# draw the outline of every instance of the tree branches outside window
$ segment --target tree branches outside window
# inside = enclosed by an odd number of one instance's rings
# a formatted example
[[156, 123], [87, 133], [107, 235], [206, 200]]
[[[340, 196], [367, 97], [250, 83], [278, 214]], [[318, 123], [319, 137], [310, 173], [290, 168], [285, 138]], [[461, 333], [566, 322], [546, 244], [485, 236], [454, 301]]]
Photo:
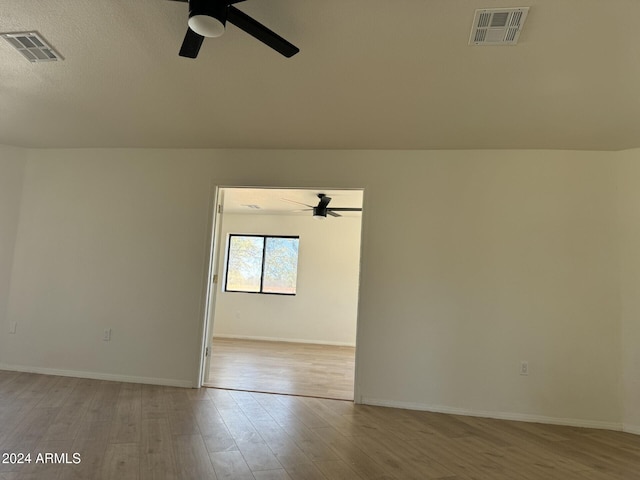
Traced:
[[231, 292], [264, 293], [290, 295], [296, 295], [299, 237], [286, 236], [251, 235], [229, 234], [224, 291]]

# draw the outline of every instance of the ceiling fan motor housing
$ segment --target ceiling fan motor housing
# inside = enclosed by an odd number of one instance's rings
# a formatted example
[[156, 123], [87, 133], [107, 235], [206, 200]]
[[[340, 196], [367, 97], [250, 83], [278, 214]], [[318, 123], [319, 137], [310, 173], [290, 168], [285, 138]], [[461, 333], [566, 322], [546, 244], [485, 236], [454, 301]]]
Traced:
[[326, 206], [324, 207], [316, 206], [318, 207], [313, 207], [313, 216], [316, 217], [326, 217], [327, 215], [327, 210]]
[[228, 6], [225, 1], [209, 0], [189, 0], [189, 26], [192, 30], [200, 35], [207, 37], [218, 37], [224, 33], [227, 17]]

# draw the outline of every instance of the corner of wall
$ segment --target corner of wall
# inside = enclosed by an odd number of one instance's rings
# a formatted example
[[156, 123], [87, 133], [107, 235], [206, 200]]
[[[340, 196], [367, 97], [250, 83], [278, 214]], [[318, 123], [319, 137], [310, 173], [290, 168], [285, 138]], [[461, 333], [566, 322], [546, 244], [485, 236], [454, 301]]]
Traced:
[[629, 433], [637, 435], [640, 435], [640, 425], [623, 424], [623, 430], [625, 433]]
[[4, 346], [9, 329], [7, 323], [7, 310], [9, 299], [14, 254], [19, 222], [22, 191], [26, 161], [26, 150], [18, 147], [12, 147], [0, 145], [0, 363], [3, 359], [2, 355], [6, 350]]
[[637, 372], [640, 367], [640, 354], [637, 350], [637, 345], [640, 340], [640, 303], [638, 299], [640, 294], [640, 249], [638, 245], [640, 238], [640, 148], [617, 152], [615, 167], [616, 171], [617, 200], [618, 252], [620, 318], [620, 382], [623, 431], [640, 435], [640, 384], [637, 380]]

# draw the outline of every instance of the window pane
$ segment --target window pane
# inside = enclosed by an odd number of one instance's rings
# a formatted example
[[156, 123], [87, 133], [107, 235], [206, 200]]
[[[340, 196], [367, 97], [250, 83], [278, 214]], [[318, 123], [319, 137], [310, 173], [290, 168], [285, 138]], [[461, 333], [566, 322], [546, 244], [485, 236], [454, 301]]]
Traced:
[[266, 242], [263, 288], [263, 292], [273, 293], [296, 294], [297, 271], [298, 251], [299, 239], [295, 238], [287, 238], [267, 237]]
[[262, 263], [263, 246], [264, 238], [260, 237], [230, 236], [230, 240], [226, 282], [226, 291], [233, 291], [259, 292]]

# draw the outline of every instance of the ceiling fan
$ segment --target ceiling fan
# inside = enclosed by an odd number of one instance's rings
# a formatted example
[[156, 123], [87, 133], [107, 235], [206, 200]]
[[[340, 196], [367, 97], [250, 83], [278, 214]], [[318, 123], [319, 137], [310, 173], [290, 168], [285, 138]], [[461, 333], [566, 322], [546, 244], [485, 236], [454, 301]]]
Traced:
[[196, 58], [198, 54], [205, 37], [219, 37], [224, 33], [226, 22], [228, 21], [247, 33], [288, 58], [299, 52], [298, 48], [277, 34], [236, 8], [232, 5], [245, 0], [173, 0], [189, 4], [189, 13], [188, 28], [179, 53], [181, 57]]
[[320, 219], [325, 219], [329, 215], [336, 217], [341, 217], [342, 215], [335, 213], [340, 211], [344, 212], [349, 211], [362, 211], [362, 208], [329, 208], [328, 205], [332, 199], [323, 193], [318, 193], [317, 196], [319, 199], [319, 203], [315, 206], [310, 205], [295, 201], [286, 199], [283, 200], [305, 206], [309, 207], [309, 209], [302, 210], [304, 211], [308, 210], [313, 211], [313, 218]]

